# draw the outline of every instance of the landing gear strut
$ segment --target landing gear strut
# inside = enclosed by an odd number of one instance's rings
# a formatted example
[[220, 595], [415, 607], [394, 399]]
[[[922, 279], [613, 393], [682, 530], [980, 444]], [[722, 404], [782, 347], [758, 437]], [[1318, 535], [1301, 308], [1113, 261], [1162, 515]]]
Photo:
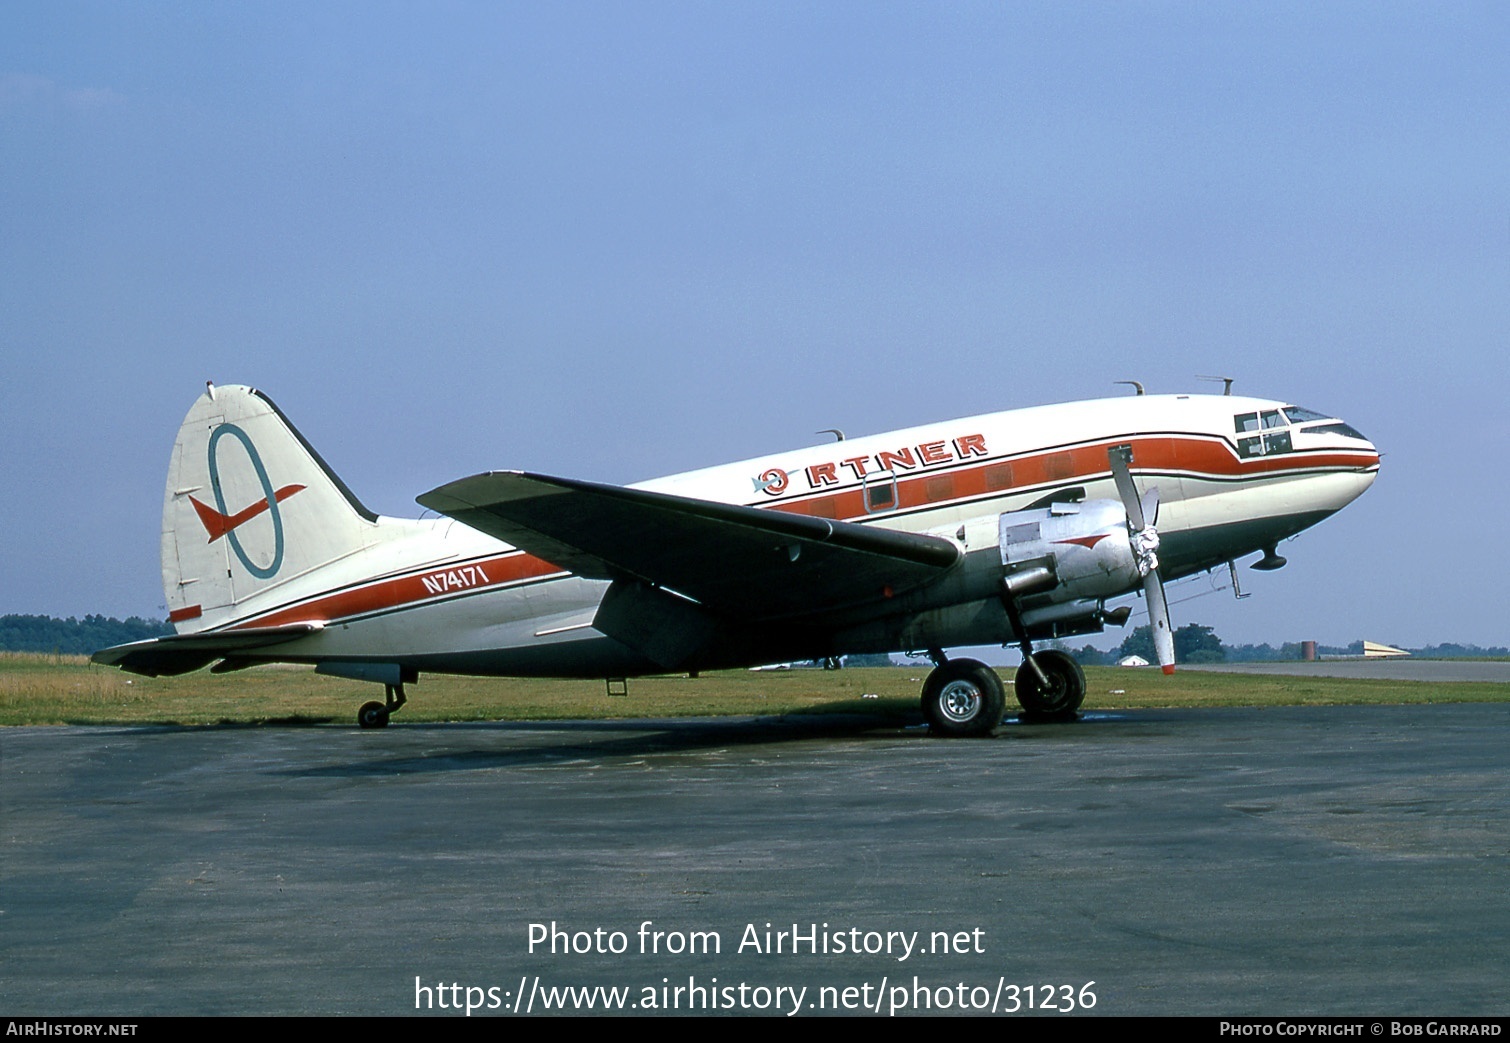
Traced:
[[360, 707], [357, 716], [358, 725], [364, 729], [384, 728], [388, 725], [391, 715], [404, 705], [407, 700], [401, 683], [385, 685], [385, 703], [373, 701], [367, 702]]
[[[1073, 720], [1084, 699], [1086, 688], [1085, 676], [1077, 661], [1067, 653], [1053, 649], [1034, 652], [1023, 621], [1018, 600], [1020, 590], [1030, 589], [1026, 583], [1018, 583], [1014, 590], [1014, 577], [1008, 577], [1002, 588], [1002, 602], [1014, 632], [1018, 635], [1023, 661], [1014, 677], [1015, 694], [1023, 711], [1021, 719], [1027, 722]], [[1033, 581], [1024, 574], [1023, 579]]]

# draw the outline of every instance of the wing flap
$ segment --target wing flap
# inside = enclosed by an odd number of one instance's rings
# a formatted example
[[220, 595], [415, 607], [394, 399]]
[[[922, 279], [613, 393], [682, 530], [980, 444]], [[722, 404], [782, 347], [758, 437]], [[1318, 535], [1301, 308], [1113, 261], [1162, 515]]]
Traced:
[[637, 581], [668, 588], [725, 616], [753, 620], [801, 616], [886, 598], [935, 579], [960, 559], [959, 547], [945, 539], [851, 523], [521, 472], [488, 472], [449, 483], [418, 497], [419, 503], [587, 578]]

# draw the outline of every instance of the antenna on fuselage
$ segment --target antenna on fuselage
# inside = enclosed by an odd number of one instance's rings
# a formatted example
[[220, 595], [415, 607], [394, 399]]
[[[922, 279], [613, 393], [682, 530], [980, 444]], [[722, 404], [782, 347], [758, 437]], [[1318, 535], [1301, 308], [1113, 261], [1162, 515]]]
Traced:
[[1134, 380], [1121, 380], [1112, 382], [1117, 385], [1127, 385], [1132, 386], [1135, 390], [1136, 395], [1142, 396], [1146, 393], [1142, 383]]
[[1197, 379], [1215, 382], [1219, 381], [1224, 384], [1223, 396], [1231, 396], [1231, 391], [1235, 378], [1218, 376], [1197, 375]]
[[836, 440], [841, 442], [845, 440], [845, 435], [843, 431], [839, 429], [824, 429], [816, 433], [826, 433], [833, 434]]

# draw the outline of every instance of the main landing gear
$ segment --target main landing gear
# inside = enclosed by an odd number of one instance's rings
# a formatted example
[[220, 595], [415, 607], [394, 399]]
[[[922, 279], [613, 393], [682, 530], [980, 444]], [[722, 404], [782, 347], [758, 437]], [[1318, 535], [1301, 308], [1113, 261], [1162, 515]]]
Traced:
[[[947, 660], [940, 652], [935, 655], [936, 668], [927, 676], [921, 696], [922, 711], [933, 733], [948, 737], [979, 737], [992, 735], [1003, 719], [1006, 700], [1004, 685], [994, 669], [973, 659]], [[1071, 655], [1052, 649], [1030, 654], [1014, 676], [1015, 695], [1022, 709], [1021, 719], [1027, 722], [1073, 721], [1086, 693], [1085, 674]]]
[[1034, 653], [1023, 619], [1019, 599], [1049, 581], [1047, 577], [1035, 574], [1044, 570], [1036, 569], [1005, 577], [1000, 597], [1024, 659], [1014, 678], [1015, 694], [1023, 711], [1021, 718], [1024, 722], [1073, 720], [1084, 699], [1086, 688], [1085, 676], [1077, 661], [1066, 652], [1050, 649]]
[[403, 688], [403, 682], [385, 685], [385, 702], [370, 701], [360, 707], [357, 716], [358, 725], [364, 729], [374, 729], [387, 727], [390, 719], [390, 715], [402, 707], [407, 701]]
[[[922, 709], [932, 731], [943, 736], [960, 737], [989, 736], [1002, 721], [1005, 705], [1004, 687], [995, 671], [974, 659], [949, 660], [941, 649], [931, 647], [928, 654], [936, 666], [925, 681], [921, 699]], [[1074, 720], [1086, 694], [1086, 683], [1082, 668], [1070, 654], [1054, 649], [1034, 652], [1023, 623], [1018, 597], [1047, 578], [1028, 575], [1021, 578], [1009, 577], [1003, 586], [1002, 601], [1014, 633], [1018, 634], [1023, 660], [1014, 677], [1015, 695], [1022, 709], [1021, 720], [1030, 722]]]
[[941, 651], [932, 650], [931, 654], [937, 666], [926, 678], [921, 697], [922, 709], [932, 731], [947, 737], [968, 737], [989, 736], [1001, 722], [1005, 706], [1004, 686], [995, 671], [981, 662], [969, 659], [947, 660]]

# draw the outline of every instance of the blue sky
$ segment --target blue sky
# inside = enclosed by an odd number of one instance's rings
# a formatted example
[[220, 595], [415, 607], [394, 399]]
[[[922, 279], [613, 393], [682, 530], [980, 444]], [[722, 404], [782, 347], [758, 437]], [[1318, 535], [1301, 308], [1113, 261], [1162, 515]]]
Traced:
[[[414, 516], [413, 496], [465, 473], [512, 466], [620, 483], [810, 443], [820, 428], [875, 432], [957, 415], [1120, 393], [1110, 382], [1134, 377], [1156, 392], [1205, 390], [1198, 373], [1236, 376], [1238, 390], [1341, 414], [1386, 453], [1377, 486], [1344, 513], [1282, 548], [1292, 564], [1272, 576], [1243, 571], [1249, 600], [1218, 593], [1174, 605], [1177, 620], [1209, 623], [1228, 641], [1510, 642], [1505, 556], [1510, 367], [1510, 12], [1501, 4], [954, 3], [168, 4], [10, 1], [0, 7], [0, 460], [8, 492], [0, 506], [0, 612], [162, 614], [156, 543], [167, 454], [180, 419], [207, 379], [264, 388], [371, 507]], [[1175, 601], [1208, 589], [1200, 582], [1173, 587]]]

